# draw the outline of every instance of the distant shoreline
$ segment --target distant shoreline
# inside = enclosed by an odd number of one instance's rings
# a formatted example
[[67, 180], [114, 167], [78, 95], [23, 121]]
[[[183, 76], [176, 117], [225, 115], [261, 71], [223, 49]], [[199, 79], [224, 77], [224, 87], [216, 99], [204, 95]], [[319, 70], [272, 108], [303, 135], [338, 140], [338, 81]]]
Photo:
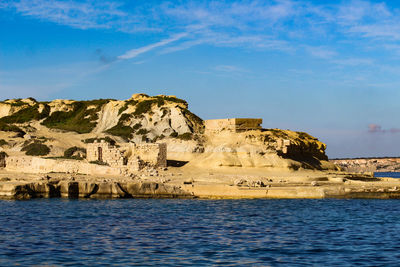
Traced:
[[329, 161], [336, 160], [349, 160], [366, 159], [400, 159], [400, 156], [396, 157], [393, 157], [388, 156], [384, 157], [358, 157], [350, 158], [352, 157], [346, 158], [329, 158]]

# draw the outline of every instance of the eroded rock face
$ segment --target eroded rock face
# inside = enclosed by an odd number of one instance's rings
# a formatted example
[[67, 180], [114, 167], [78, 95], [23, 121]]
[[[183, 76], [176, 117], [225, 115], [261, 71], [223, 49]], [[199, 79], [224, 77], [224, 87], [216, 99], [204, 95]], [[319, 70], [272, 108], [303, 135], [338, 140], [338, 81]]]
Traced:
[[103, 182], [99, 183], [89, 182], [63, 181], [57, 183], [41, 182], [26, 183], [16, 182], [0, 182], [0, 198], [15, 199], [48, 198], [58, 197], [69, 198], [93, 198], [100, 199], [123, 198], [192, 198], [191, 194], [177, 187], [161, 183], [151, 182], [128, 182], [124, 183], [114, 182]]
[[301, 168], [314, 169], [335, 169], [334, 165], [328, 162], [325, 153], [326, 145], [308, 134], [286, 130], [270, 129], [256, 130], [232, 133], [231, 131], [223, 131], [216, 133], [207, 133], [205, 136], [203, 155], [198, 158], [195, 164], [213, 166], [248, 167], [261, 167], [295, 169]]
[[[145, 140], [152, 140], [167, 137], [171, 135], [181, 135], [187, 133], [194, 133], [200, 131], [203, 127], [203, 121], [189, 111], [187, 102], [172, 96], [161, 95], [152, 97], [144, 94], [135, 94], [130, 99], [122, 101], [108, 99], [102, 100], [85, 101], [63, 100], [59, 99], [49, 102], [38, 102], [33, 99], [19, 99], [0, 102], [0, 120], [7, 121], [7, 123], [29, 123], [30, 121], [41, 120], [43, 125], [50, 128], [71, 131], [75, 131], [79, 133], [87, 133], [91, 132], [96, 134], [107, 133], [141, 142]], [[87, 127], [80, 127], [79, 124], [85, 124]], [[130, 129], [132, 135], [128, 134]]]

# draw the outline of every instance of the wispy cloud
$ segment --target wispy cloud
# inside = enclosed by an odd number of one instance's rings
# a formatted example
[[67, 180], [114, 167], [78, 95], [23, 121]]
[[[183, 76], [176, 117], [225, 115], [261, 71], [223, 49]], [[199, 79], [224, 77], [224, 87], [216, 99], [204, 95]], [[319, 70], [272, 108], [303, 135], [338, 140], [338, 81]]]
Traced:
[[[104, 1], [98, 2], [87, 0], [80, 1], [72, 0], [17, 0], [0, 3], [0, 8], [12, 10], [19, 14], [80, 29], [110, 29], [134, 33], [140, 31], [156, 31], [173, 37], [139, 49], [133, 49], [121, 58], [137, 55], [179, 40], [174, 46], [165, 48], [161, 53], [169, 53], [190, 48], [197, 45], [205, 44], [224, 47], [240, 47], [253, 49], [274, 50], [288, 52], [296, 51], [298, 42], [312, 46], [316, 46], [308, 42], [315, 36], [325, 35], [333, 41], [338, 38], [352, 38], [383, 39], [400, 40], [400, 10], [391, 9], [384, 3], [376, 3], [360, 0], [348, 1], [335, 4], [323, 4], [306, 1], [283, 0], [267, 1], [256, 0], [236, 1], [202, 1], [164, 2], [150, 6], [144, 3], [138, 3], [132, 4], [126, 1]], [[325, 59], [335, 57], [337, 52], [328, 47], [321, 46], [308, 50], [313, 56]], [[187, 33], [186, 40], [180, 40], [182, 31]]]
[[128, 51], [122, 55], [118, 56], [118, 60], [119, 58], [121, 60], [134, 58], [141, 54], [145, 53], [159, 47], [161, 47], [181, 39], [186, 36], [187, 36], [187, 33], [181, 33], [175, 35], [171, 37], [152, 44], [148, 45], [138, 48], [133, 49]]
[[332, 58], [338, 54], [337, 52], [329, 48], [325, 47], [317, 47], [307, 46], [306, 49], [312, 56], [323, 59], [330, 59]]
[[216, 71], [228, 73], [241, 73], [248, 72], [248, 70], [244, 69], [244, 68], [232, 65], [218, 65], [213, 68]]
[[18, 0], [16, 1], [9, 1], [0, 5], [0, 8], [13, 10], [20, 15], [39, 19], [43, 21], [47, 21], [79, 29], [113, 29], [126, 32], [151, 31], [158, 30], [147, 25], [143, 15], [139, 13], [132, 14], [121, 9], [122, 3], [111, 1], [94, 1], [86, 0], [82, 1], [48, 0]]
[[350, 66], [367, 65], [372, 65], [374, 61], [372, 59], [366, 58], [345, 58], [343, 59], [339, 59], [331, 60], [331, 62], [340, 65]]
[[[121, 31], [137, 35], [139, 31], [156, 33], [159, 41], [131, 49], [120, 55], [110, 56], [101, 51], [97, 53], [98, 60], [106, 64], [116, 63], [123, 60], [132, 59], [151, 51], [156, 51], [160, 54], [172, 53], [201, 45], [236, 48], [255, 51], [267, 51], [287, 53], [304, 53], [342, 67], [351, 67], [363, 65], [377, 65], [379, 56], [375, 53], [373, 58], [358, 51], [377, 51], [381, 49], [400, 55], [400, 10], [390, 8], [384, 3], [358, 0], [333, 3], [313, 2], [306, 0], [278, 0], [264, 1], [260, 0], [228, 1], [174, 1], [148, 4], [144, 1], [132, 3], [126, 0], [115, 1], [69, 0], [12, 0], [0, 3], [0, 8], [28, 17], [84, 30], [88, 29]], [[342, 51], [351, 51], [356, 53], [346, 53]]]

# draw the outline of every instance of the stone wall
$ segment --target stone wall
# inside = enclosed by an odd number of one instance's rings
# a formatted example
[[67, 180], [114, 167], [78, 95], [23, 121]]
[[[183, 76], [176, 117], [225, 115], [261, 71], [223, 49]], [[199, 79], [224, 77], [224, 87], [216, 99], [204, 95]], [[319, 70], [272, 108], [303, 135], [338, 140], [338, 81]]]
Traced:
[[95, 161], [107, 163], [109, 165], [115, 167], [120, 167], [124, 165], [124, 158], [122, 152], [116, 147], [111, 145], [103, 140], [100, 142], [95, 141], [95, 142], [87, 145], [87, 159], [90, 163]]
[[[155, 167], [167, 167], [167, 145], [164, 143], [160, 144], [156, 143], [154, 144], [132, 144], [131, 147], [132, 151], [132, 155], [131, 157], [138, 157], [145, 162]], [[131, 162], [131, 158], [127, 160]]]
[[7, 154], [4, 152], [0, 152], [0, 168], [4, 168], [6, 165], [6, 160]]
[[91, 164], [83, 161], [73, 160], [47, 159], [38, 157], [24, 156], [12, 156], [6, 158], [6, 165], [5, 170], [13, 172], [26, 173], [49, 173], [53, 172], [62, 173], [69, 173], [93, 175], [123, 175], [127, 174], [127, 168], [114, 167], [106, 166], [95, 164]]
[[238, 132], [250, 130], [258, 130], [262, 129], [261, 125], [262, 123], [262, 119], [246, 118], [233, 118], [231, 119], [224, 119], [206, 120], [204, 121], [205, 125], [205, 129], [206, 133], [216, 133], [222, 131]]
[[87, 159], [89, 162], [96, 161], [103, 162], [113, 167], [127, 167], [131, 171], [136, 171], [141, 170], [144, 166], [159, 167], [167, 167], [167, 148], [166, 144], [157, 144], [159, 143], [151, 144], [146, 143], [140, 144], [130, 143], [118, 148], [103, 141], [101, 142], [96, 142], [87, 145]]

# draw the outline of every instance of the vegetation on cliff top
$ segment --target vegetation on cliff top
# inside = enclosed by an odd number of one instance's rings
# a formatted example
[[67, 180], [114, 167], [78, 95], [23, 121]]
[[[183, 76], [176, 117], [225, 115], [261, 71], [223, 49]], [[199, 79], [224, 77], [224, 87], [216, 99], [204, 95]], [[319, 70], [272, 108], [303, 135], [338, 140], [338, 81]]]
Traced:
[[26, 107], [11, 115], [0, 118], [0, 121], [4, 123], [23, 123], [28, 122], [34, 120], [39, 120], [44, 118], [48, 116], [50, 112], [50, 108], [46, 103], [43, 108], [42, 112], [39, 112], [39, 104], [34, 104], [36, 105]]
[[[102, 106], [108, 103], [111, 99], [98, 99], [100, 100], [84, 101], [79, 101], [72, 103], [73, 108], [72, 111], [64, 112], [66, 111], [57, 111], [53, 113], [42, 122], [42, 124], [49, 128], [51, 128], [69, 131], [74, 131], [78, 133], [89, 133], [95, 128], [98, 117], [97, 113], [101, 110]], [[88, 108], [91, 106], [95, 106], [95, 108]]]
[[[89, 133], [93, 131], [97, 124], [99, 119], [99, 113], [105, 105], [112, 100], [108, 99], [103, 99], [88, 101], [75, 101], [39, 102], [32, 98], [28, 99], [22, 99], [8, 100], [1, 102], [18, 108], [16, 112], [8, 116], [0, 118], [0, 131], [10, 131], [19, 132], [21, 137], [25, 132], [15, 124], [21, 124], [33, 121], [37, 121], [41, 120], [41, 124], [49, 128], [76, 132], [80, 134]], [[149, 129], [142, 128], [141, 120], [146, 113], [150, 122], [154, 120], [152, 117], [153, 111], [156, 107], [162, 110], [162, 118], [171, 113], [169, 108], [178, 108], [187, 120], [188, 126], [192, 132], [201, 132], [203, 128], [203, 120], [191, 112], [187, 108], [188, 105], [186, 101], [172, 96], [166, 96], [162, 95], [154, 96], [148, 96], [144, 94], [137, 94], [127, 101], [118, 111], [118, 115], [122, 114], [117, 124], [104, 132], [115, 136], [119, 136], [127, 140], [131, 139], [135, 133], [142, 136], [142, 138], [147, 138], [145, 135], [149, 133]], [[189, 136], [180, 136], [180, 139], [189, 140]], [[123, 113], [132, 106], [135, 107], [128, 113]], [[134, 119], [139, 120], [133, 127], [131, 124]], [[158, 121], [153, 121], [154, 125], [157, 125]], [[27, 125], [23, 125], [19, 127], [27, 127]]]

